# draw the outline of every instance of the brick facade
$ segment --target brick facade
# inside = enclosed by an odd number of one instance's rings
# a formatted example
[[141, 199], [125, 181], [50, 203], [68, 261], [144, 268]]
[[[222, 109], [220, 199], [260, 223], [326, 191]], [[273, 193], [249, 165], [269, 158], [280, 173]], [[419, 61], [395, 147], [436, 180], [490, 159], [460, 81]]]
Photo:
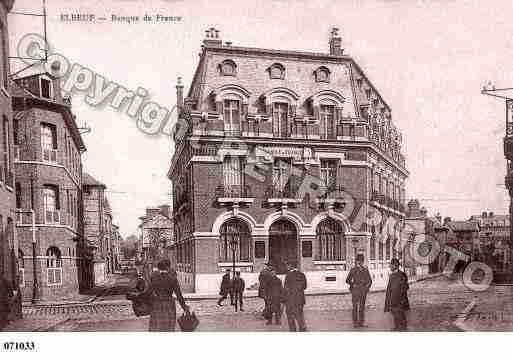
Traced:
[[[16, 208], [17, 214], [16, 225], [24, 276], [22, 292], [24, 300], [58, 300], [76, 295], [84, 282], [84, 260], [82, 209], [82, 170], [81, 155], [85, 149], [68, 102], [61, 98], [59, 84], [46, 74], [26, 76], [16, 80], [13, 101], [15, 136]], [[46, 79], [51, 87], [49, 99], [44, 96], [40, 86], [42, 79]], [[34, 287], [34, 272], [37, 280]], [[33, 220], [31, 210], [34, 214]]]
[[[175, 151], [168, 175], [173, 183], [173, 207], [176, 265], [182, 285], [186, 291], [203, 292], [217, 292], [222, 272], [233, 265], [229, 238], [237, 238], [235, 269], [240, 270], [249, 287], [256, 285], [258, 274], [268, 260], [278, 268], [286, 261], [295, 263], [308, 275], [310, 288], [340, 288], [356, 254], [364, 253], [376, 280], [385, 280], [386, 264], [393, 254], [377, 256], [378, 242], [371, 240], [378, 231], [360, 223], [372, 211], [379, 211], [385, 219], [392, 216], [399, 222], [404, 216], [404, 186], [408, 173], [400, 150], [401, 136], [391, 121], [390, 109], [354, 61], [332, 42], [339, 39], [335, 34], [331, 41], [332, 53], [328, 54], [245, 48], [225, 45], [214, 35], [205, 40], [199, 63], [187, 97], [182, 105], [182, 85], [177, 86], [182, 122], [175, 135]], [[375, 250], [370, 251], [371, 242]]]

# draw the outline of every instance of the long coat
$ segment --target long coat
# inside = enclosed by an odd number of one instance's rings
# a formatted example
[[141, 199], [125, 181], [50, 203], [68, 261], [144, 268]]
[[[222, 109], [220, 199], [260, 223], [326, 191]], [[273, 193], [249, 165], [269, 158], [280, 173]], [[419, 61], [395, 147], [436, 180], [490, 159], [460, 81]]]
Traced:
[[243, 293], [245, 289], [245, 283], [243, 279], [239, 277], [240, 278], [235, 278], [232, 283], [232, 289], [234, 293]]
[[350, 271], [346, 279], [346, 282], [349, 286], [350, 291], [352, 292], [364, 294], [368, 292], [372, 284], [372, 279], [368, 270], [366, 267], [354, 266]]
[[220, 287], [220, 292], [218, 293], [222, 296], [226, 295], [230, 292], [232, 288], [232, 284], [229, 273], [227, 273], [223, 275]]
[[283, 287], [282, 282], [277, 276], [270, 276], [269, 280], [267, 284], [266, 297], [270, 303], [272, 312], [279, 312], [281, 309], [281, 304], [284, 299], [284, 291]]
[[409, 288], [408, 279], [406, 274], [399, 270], [390, 274], [386, 292], [385, 305], [384, 311], [388, 312], [394, 309], [397, 310], [409, 310], [410, 308], [407, 292]]
[[271, 276], [270, 271], [264, 268], [260, 273], [258, 278], [259, 284], [258, 293], [258, 297], [262, 298], [266, 298], [266, 292], [269, 280]]
[[285, 278], [284, 287], [285, 298], [285, 303], [288, 309], [294, 309], [299, 307], [305, 304], [305, 296], [304, 292], [307, 287], [307, 281], [305, 275], [301, 272], [297, 270], [293, 270], [288, 272]]
[[179, 283], [175, 276], [167, 272], [157, 272], [152, 274], [150, 284], [148, 290], [152, 295], [152, 311], [150, 315], [150, 331], [174, 331], [176, 322], [176, 311], [175, 300], [173, 297], [173, 293], [184, 311], [186, 307], [185, 301], [182, 295]]

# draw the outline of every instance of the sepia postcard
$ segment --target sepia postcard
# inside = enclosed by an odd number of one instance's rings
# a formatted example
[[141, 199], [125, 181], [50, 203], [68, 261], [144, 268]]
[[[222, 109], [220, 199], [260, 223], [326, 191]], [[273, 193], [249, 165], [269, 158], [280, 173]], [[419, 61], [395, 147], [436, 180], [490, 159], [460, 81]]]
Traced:
[[[513, 91], [512, 2], [371, 0], [364, 1], [110, 0], [0, 0], [0, 353], [38, 352], [45, 339], [43, 332], [74, 333], [75, 342], [85, 333], [142, 332], [213, 332], [269, 333], [287, 338], [287, 332], [330, 333], [370, 339], [382, 332], [395, 332], [398, 346], [415, 332], [513, 332]], [[143, 344], [173, 336], [140, 335]]]

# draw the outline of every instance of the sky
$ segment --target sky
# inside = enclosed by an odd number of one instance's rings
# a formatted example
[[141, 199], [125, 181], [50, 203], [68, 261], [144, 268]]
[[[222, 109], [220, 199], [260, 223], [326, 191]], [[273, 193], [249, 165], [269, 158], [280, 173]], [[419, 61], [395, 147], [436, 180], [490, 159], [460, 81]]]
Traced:
[[[504, 102], [481, 94], [482, 86], [491, 80], [497, 87], [513, 87], [513, 43], [512, 0], [485, 4], [481, 1], [429, 1], [398, 0], [333, 2], [329, 1], [274, 0], [268, 1], [167, 1], [105, 0], [101, 1], [47, 0], [49, 44], [71, 62], [80, 64], [131, 90], [143, 87], [149, 91], [148, 98], [171, 109], [176, 102], [175, 81], [181, 75], [187, 91], [199, 58], [200, 47], [206, 28], [215, 27], [221, 31], [220, 37], [236, 46], [327, 52], [330, 27], [339, 26], [346, 54], [355, 59], [392, 109], [393, 122], [403, 134], [403, 149], [410, 174], [406, 187], [407, 199], [417, 198], [430, 212], [462, 220], [486, 210], [504, 214], [508, 212], [509, 200], [504, 183], [506, 167], [502, 144], [505, 129]], [[94, 108], [84, 102], [82, 94], [74, 96], [72, 109], [80, 126], [85, 124], [93, 130], [83, 136], [88, 150], [83, 157], [84, 169], [106, 185], [114, 219], [124, 236], [138, 232], [139, 217], [144, 214], [145, 207], [171, 203], [171, 184], [166, 176], [174, 145], [168, 136], [152, 136], [142, 133], [131, 118], [110, 108]], [[129, 24], [116, 22], [73, 23], [61, 21], [61, 14], [94, 13], [97, 17], [154, 15], [181, 16], [183, 21], [150, 24], [142, 22]], [[11, 53], [15, 53], [18, 41], [26, 33], [44, 33], [41, 18], [10, 14], [9, 19]], [[14, 11], [40, 12], [42, 0], [16, 0]], [[23, 64], [14, 59], [11, 63], [12, 72], [20, 68]]]

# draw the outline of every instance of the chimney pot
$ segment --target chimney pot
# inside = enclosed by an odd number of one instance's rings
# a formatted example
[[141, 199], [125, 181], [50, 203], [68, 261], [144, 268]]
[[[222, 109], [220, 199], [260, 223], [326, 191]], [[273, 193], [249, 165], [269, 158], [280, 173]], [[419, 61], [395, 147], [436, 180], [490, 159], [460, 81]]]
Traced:
[[341, 48], [342, 44], [342, 39], [339, 35], [338, 37], [338, 32], [339, 28], [333, 27], [331, 33], [331, 37], [329, 42], [330, 50], [330, 55], [339, 56], [343, 55], [343, 49]]

